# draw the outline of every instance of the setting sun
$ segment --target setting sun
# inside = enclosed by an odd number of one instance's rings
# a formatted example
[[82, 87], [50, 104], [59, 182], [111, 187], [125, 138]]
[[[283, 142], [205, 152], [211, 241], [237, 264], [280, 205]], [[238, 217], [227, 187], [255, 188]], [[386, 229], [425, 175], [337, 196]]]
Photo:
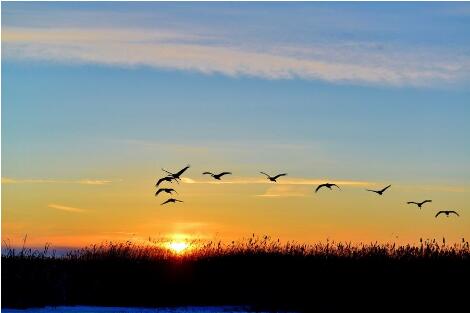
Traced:
[[169, 249], [178, 254], [182, 253], [190, 246], [185, 242], [170, 242], [168, 245]]

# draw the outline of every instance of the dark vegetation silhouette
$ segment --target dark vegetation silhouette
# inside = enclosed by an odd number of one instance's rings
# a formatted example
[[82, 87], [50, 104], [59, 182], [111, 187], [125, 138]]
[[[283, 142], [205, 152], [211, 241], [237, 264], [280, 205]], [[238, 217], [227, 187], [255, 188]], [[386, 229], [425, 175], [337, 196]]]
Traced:
[[[421, 240], [419, 246], [369, 243], [359, 244], [328, 242], [309, 245], [290, 242], [282, 244], [277, 240], [271, 240], [268, 236], [252, 238], [226, 244], [219, 242], [191, 242], [192, 247], [198, 247], [185, 254], [177, 255], [163, 247], [161, 241], [150, 241], [146, 244], [136, 245], [130, 242], [95, 245], [72, 251], [61, 257], [54, 256], [47, 245], [42, 252], [24, 248], [18, 251], [4, 244], [2, 259], [2, 306], [18, 308], [36, 306], [82, 305], [105, 306], [137, 306], [142, 307], [196, 305], [247, 305], [260, 310], [317, 312], [348, 311], [354, 309], [380, 311], [393, 308], [399, 312], [413, 308], [440, 308], [447, 312], [454, 305], [466, 305], [468, 295], [465, 287], [470, 277], [470, 252], [469, 243], [463, 239], [460, 243], [452, 245], [431, 240]], [[439, 300], [428, 298], [439, 293]], [[440, 301], [447, 298], [452, 300]]]
[[441, 214], [445, 214], [448, 218], [450, 214], [454, 214], [458, 216], [460, 216], [456, 211], [452, 210], [442, 210], [438, 212], [435, 216], [436, 218]]
[[264, 172], [259, 172], [262, 174], [266, 176], [268, 180], [273, 182], [277, 182], [277, 180], [278, 178], [283, 176], [287, 176], [287, 173], [284, 173], [273, 176], [271, 176]]
[[423, 204], [427, 203], [431, 203], [433, 201], [431, 200], [425, 200], [421, 202], [417, 202], [411, 201], [407, 202], [407, 204], [413, 204], [417, 205], [420, 209], [422, 208]]
[[376, 190], [366, 189], [368, 191], [376, 193], [379, 195], [383, 195], [383, 194], [387, 189], [391, 187], [391, 185], [389, 185], [384, 188], [380, 190]]
[[320, 184], [315, 190], [316, 193], [322, 188], [324, 187], [330, 189], [331, 191], [333, 186], [334, 186], [341, 190], [341, 188], [337, 185], [333, 183], [323, 183], [325, 184]]
[[225, 175], [230, 175], [233, 173], [229, 172], [222, 172], [218, 174], [216, 174], [209, 172], [204, 172], [203, 175], [209, 175], [213, 177], [213, 178], [217, 180], [221, 180], [221, 177]]

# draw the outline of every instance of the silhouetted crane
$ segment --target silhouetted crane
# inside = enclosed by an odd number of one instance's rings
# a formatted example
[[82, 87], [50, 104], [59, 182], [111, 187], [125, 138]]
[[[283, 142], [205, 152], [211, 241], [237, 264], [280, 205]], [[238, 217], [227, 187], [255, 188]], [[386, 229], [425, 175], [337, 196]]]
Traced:
[[379, 195], [381, 195], [390, 187], [392, 186], [390, 185], [388, 185], [388, 186], [384, 188], [381, 190], [375, 190], [365, 189], [368, 191], [376, 193]]
[[179, 177], [191, 166], [189, 165], [188, 165], [176, 173], [172, 173], [162, 168], [162, 170], [169, 174], [169, 176], [170, 176], [177, 180], [181, 178]]
[[259, 172], [262, 174], [268, 177], [267, 178], [267, 179], [273, 182], [277, 182], [276, 179], [282, 176], [286, 176], [288, 174], [286, 173], [279, 174], [275, 176], [271, 176], [263, 172]]
[[167, 194], [172, 194], [172, 192], [178, 193], [177, 192], [177, 191], [172, 188], [161, 188], [157, 190], [155, 194], [155, 196], [159, 196], [157, 195], [160, 194], [162, 192], [169, 193]]
[[422, 205], [429, 202], [432, 202], [432, 200], [425, 200], [421, 202], [417, 202], [411, 201], [407, 202], [407, 204], [416, 204], [421, 210]]
[[443, 211], [439, 211], [435, 216], [436, 218], [441, 214], [445, 214], [448, 218], [450, 214], [456, 214], [458, 217], [459, 215], [456, 211], [450, 210], [441, 210]]
[[316, 188], [315, 192], [318, 192], [319, 189], [323, 187], [325, 187], [331, 190], [332, 190], [333, 185], [334, 186], [341, 190], [341, 188], [337, 185], [333, 183], [323, 183], [325, 184], [321, 184]]
[[166, 181], [171, 183], [174, 180], [179, 184], [177, 180], [174, 178], [170, 176], [166, 176], [164, 177], [159, 179], [156, 184], [155, 186], [158, 187], [162, 182]]
[[171, 198], [165, 201], [166, 202], [161, 203], [161, 205], [165, 205], [165, 204], [169, 203], [184, 202], [182, 201], [177, 199]]
[[222, 172], [218, 174], [216, 174], [209, 172], [204, 172], [203, 175], [211, 175], [214, 179], [218, 180], [222, 180], [221, 179], [222, 176], [232, 174], [231, 172]]

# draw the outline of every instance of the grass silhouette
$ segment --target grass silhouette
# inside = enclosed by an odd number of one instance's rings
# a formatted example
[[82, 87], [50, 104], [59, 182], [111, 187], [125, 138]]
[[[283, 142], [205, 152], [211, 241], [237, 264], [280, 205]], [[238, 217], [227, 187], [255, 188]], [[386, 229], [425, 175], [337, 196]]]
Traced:
[[[334, 242], [312, 244], [282, 243], [267, 236], [253, 237], [232, 243], [194, 241], [186, 253], [177, 254], [164, 247], [163, 241], [151, 240], [146, 244], [108, 242], [71, 251], [59, 257], [46, 246], [42, 251], [23, 248], [19, 250], [12, 249], [5, 241], [2, 257], [2, 307], [26, 307], [52, 305], [140, 306], [219, 305], [247, 305], [266, 310], [293, 310], [310, 312], [316, 310], [333, 310], [358, 306], [363, 309], [376, 303], [389, 309], [395, 305], [399, 308], [406, 303], [408, 309], [413, 305], [419, 308], [456, 305], [465, 299], [465, 288], [458, 285], [468, 283], [470, 276], [470, 244], [463, 239], [459, 244], [446, 245], [445, 241], [421, 240], [419, 245], [372, 244], [357, 244]], [[451, 302], [446, 301], [446, 295], [453, 297]]]

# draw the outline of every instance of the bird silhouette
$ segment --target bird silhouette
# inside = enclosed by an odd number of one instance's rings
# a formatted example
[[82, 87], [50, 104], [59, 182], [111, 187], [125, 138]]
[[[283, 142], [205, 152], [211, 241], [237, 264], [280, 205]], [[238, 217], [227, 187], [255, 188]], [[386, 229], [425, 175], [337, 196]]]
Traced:
[[166, 205], [164, 204], [170, 203], [183, 202], [183, 201], [173, 198], [171, 198], [167, 200], [164, 202], [160, 204], [162, 205]]
[[188, 165], [176, 173], [172, 173], [162, 168], [163, 171], [169, 174], [168, 176], [170, 176], [177, 180], [181, 178], [180, 177], [189, 167], [190, 169], [190, 165]]
[[155, 186], [158, 187], [162, 182], [166, 181], [171, 183], [174, 179], [179, 185], [178, 180], [170, 176], [166, 176], [164, 177], [159, 179], [157, 182]]
[[365, 189], [368, 191], [377, 193], [378, 195], [382, 195], [387, 189], [391, 187], [391, 185], [388, 185], [388, 186], [384, 188], [381, 190], [375, 190]]
[[445, 214], [448, 218], [450, 214], [453, 214], [451, 213], [458, 215], [456, 216], [460, 216], [456, 211], [450, 210], [442, 210], [438, 212], [435, 216], [436, 218], [441, 214]]
[[421, 202], [417, 202], [411, 201], [407, 202], [407, 204], [416, 204], [421, 210], [422, 205], [429, 202], [432, 202], [432, 200], [425, 200]]
[[331, 183], [323, 183], [325, 184], [321, 184], [316, 188], [315, 192], [319, 192], [317, 191], [323, 187], [325, 187], [331, 190], [332, 190], [333, 185], [334, 186], [341, 190], [341, 189], [338, 185]]
[[288, 174], [286, 173], [279, 174], [275, 176], [271, 176], [263, 172], [259, 172], [262, 174], [268, 177], [267, 178], [267, 179], [273, 182], [278, 182], [275, 180], [282, 176], [286, 176]]
[[209, 172], [204, 172], [203, 175], [211, 175], [214, 179], [219, 180], [221, 180], [221, 177], [225, 175], [230, 175], [233, 173], [229, 172], [222, 172], [218, 174], [216, 174]]
[[177, 191], [172, 188], [161, 188], [156, 191], [155, 196], [157, 196], [162, 192], [169, 193], [167, 194], [172, 194], [172, 192], [178, 193], [177, 192]]

